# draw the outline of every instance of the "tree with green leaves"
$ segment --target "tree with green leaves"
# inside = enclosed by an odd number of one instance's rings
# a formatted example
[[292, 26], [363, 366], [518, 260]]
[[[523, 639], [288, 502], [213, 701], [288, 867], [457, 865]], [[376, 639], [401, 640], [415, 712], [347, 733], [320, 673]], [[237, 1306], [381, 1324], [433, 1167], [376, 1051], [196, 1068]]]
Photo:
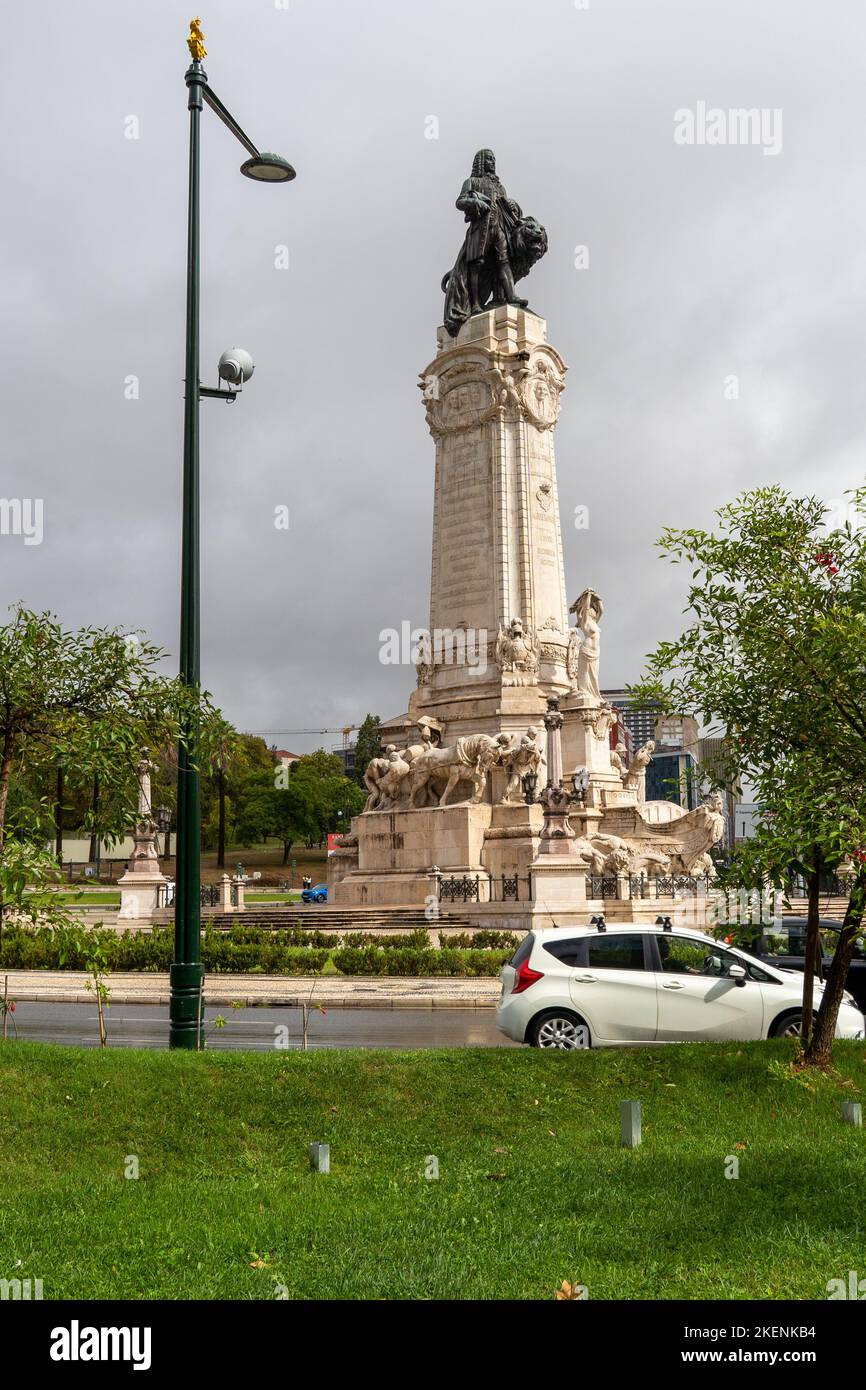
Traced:
[[367, 713], [358, 731], [355, 746], [354, 778], [359, 785], [364, 786], [364, 775], [371, 760], [382, 755], [381, 729], [379, 716]]
[[240, 843], [249, 844], [261, 842], [271, 837], [279, 839], [283, 852], [283, 864], [287, 863], [292, 846], [301, 839], [310, 847], [322, 843], [328, 833], [348, 824], [351, 817], [363, 808], [365, 797], [359, 787], [344, 775], [342, 761], [335, 755], [318, 750], [298, 759], [290, 768], [254, 773], [244, 782], [238, 798], [235, 831]]
[[[767, 879], [780, 885], [798, 865], [810, 886], [810, 921], [806, 958], [814, 960], [818, 929], [818, 877], [824, 870], [853, 866], [850, 899], [814, 1027], [809, 1029], [811, 974], [807, 970], [803, 1061], [824, 1066], [829, 1059], [844, 985], [866, 907], [866, 530], [850, 523], [828, 530], [828, 508], [818, 498], [793, 496], [778, 486], [751, 490], [720, 510], [715, 531], [667, 529], [658, 544], [665, 555], [692, 568], [686, 610], [690, 622], [677, 640], [661, 642], [650, 658], [646, 678], [632, 691], [637, 700], [659, 700], [666, 711], [693, 715], [712, 733], [726, 734], [727, 762], [722, 777], [740, 776], [751, 785], [765, 813], [758, 837], [739, 860], [744, 884]], [[851, 494], [854, 517], [866, 517], [866, 488]]]
[[121, 839], [137, 815], [138, 784], [135, 769], [144, 747], [162, 746], [178, 739], [186, 717], [197, 709], [206, 720], [212, 710], [207, 696], [159, 673], [165, 653], [139, 635], [106, 628], [64, 629], [53, 614], [33, 612], [17, 604], [10, 622], [0, 628], [0, 913], [11, 908], [20, 914], [43, 915], [49, 904], [25, 892], [28, 886], [46, 890], [57, 870], [56, 858], [45, 850], [45, 819], [54, 809], [41, 796], [36, 811], [28, 797], [17, 793], [36, 769], [64, 764], [68, 777], [90, 787], [97, 778], [100, 789], [99, 830], [106, 839]]

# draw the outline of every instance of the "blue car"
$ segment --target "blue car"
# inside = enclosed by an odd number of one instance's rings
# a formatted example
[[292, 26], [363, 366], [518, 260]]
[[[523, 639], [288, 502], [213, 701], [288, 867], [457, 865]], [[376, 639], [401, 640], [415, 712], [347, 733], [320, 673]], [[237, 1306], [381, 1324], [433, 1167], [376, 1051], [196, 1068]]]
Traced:
[[305, 904], [327, 902], [328, 892], [327, 883], [320, 883], [310, 888], [303, 890], [301, 894], [301, 899]]

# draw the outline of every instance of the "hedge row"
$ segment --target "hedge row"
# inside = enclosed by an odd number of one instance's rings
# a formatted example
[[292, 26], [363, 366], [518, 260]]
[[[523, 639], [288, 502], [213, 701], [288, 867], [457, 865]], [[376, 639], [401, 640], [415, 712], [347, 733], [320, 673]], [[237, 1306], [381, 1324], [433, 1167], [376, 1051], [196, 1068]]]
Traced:
[[511, 953], [486, 950], [459, 950], [446, 948], [408, 949], [383, 949], [372, 946], [361, 948], [342, 948], [333, 952], [332, 959], [338, 970], [346, 975], [407, 976], [496, 976]]
[[[496, 976], [512, 950], [437, 948], [430, 947], [425, 931], [401, 938], [387, 937], [377, 939], [352, 933], [350, 944], [337, 947], [298, 943], [297, 936], [287, 932], [284, 938], [267, 929], [234, 927], [226, 932], [206, 928], [202, 934], [202, 962], [209, 973], [257, 973], [289, 975], [313, 975], [321, 973], [329, 957], [338, 971], [348, 975], [402, 976]], [[9, 926], [4, 930], [0, 950], [0, 969], [86, 969], [94, 942], [101, 944], [110, 971], [167, 972], [173, 957], [173, 932], [171, 927], [154, 928], [151, 934], [127, 932], [121, 935], [111, 931], [74, 925], [69, 927], [45, 927]]]
[[[172, 928], [157, 928], [150, 934], [128, 932], [121, 935], [109, 931], [76, 927], [42, 928], [11, 927], [4, 930], [0, 955], [0, 969], [87, 969], [94, 938], [103, 948], [110, 971], [166, 972], [174, 958]], [[295, 975], [315, 974], [320, 972], [329, 954], [327, 950], [286, 945], [272, 938], [258, 943], [232, 941], [227, 934], [206, 931], [202, 936], [202, 960], [206, 970], [212, 973], [257, 973]]]

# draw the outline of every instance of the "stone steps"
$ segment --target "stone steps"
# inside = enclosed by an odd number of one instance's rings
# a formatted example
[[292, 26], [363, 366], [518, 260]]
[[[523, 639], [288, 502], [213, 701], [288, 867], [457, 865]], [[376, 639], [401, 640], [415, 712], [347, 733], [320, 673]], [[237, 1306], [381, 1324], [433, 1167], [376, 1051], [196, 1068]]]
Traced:
[[[821, 918], [837, 919], [841, 921], [844, 918], [849, 899], [838, 896], [830, 896], [822, 894], [819, 903], [819, 910]], [[790, 899], [791, 907], [782, 909], [782, 917], [806, 917], [808, 913], [808, 900], [804, 898], [794, 898]]]
[[[219, 929], [225, 930], [236, 924], [279, 930], [294, 927], [309, 931], [318, 929], [338, 933], [358, 931], [408, 933], [419, 928], [425, 930], [445, 927], [469, 931], [478, 926], [466, 912], [444, 910], [435, 922], [428, 921], [423, 908], [373, 907], [342, 907], [323, 905], [285, 906], [252, 905], [242, 912], [223, 913], [217, 910], [202, 908], [202, 923], [211, 923]], [[154, 916], [154, 925], [166, 925], [173, 922], [173, 913], [169, 909]]]

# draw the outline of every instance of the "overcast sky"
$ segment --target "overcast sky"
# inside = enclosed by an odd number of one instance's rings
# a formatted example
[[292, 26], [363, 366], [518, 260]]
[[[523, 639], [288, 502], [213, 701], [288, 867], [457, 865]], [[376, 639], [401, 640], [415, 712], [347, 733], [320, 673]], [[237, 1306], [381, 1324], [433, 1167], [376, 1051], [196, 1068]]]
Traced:
[[[663, 525], [709, 525], [713, 509], [747, 486], [773, 481], [835, 499], [864, 477], [866, 264], [866, 16], [860, 0], [590, 0], [584, 9], [567, 0], [210, 0], [203, 15], [209, 82], [259, 146], [280, 152], [298, 168], [294, 184], [254, 185], [237, 174], [244, 153], [210, 111], [203, 112], [202, 379], [212, 385], [221, 349], [240, 344], [255, 356], [256, 374], [239, 403], [202, 402], [203, 680], [233, 723], [298, 751], [340, 740], [289, 734], [403, 712], [415, 671], [379, 663], [380, 629], [427, 622], [434, 450], [415, 381], [432, 356], [443, 304], [439, 280], [455, 259], [465, 227], [453, 204], [478, 147], [492, 146], [508, 193], [548, 228], [549, 252], [523, 284], [570, 368], [556, 443], [569, 601], [589, 583], [605, 597], [602, 684], [635, 680], [654, 641], [679, 632], [683, 576], [653, 549]], [[0, 536], [4, 596], [55, 611], [65, 623], [140, 627], [177, 657], [187, 159], [186, 35], [191, 6], [168, 0], [78, 0], [70, 5], [7, 7], [2, 50], [3, 140], [3, 496], [44, 499], [43, 544]], [[700, 104], [782, 111], [773, 154], [756, 145], [677, 145], [674, 113]], [[573, 529], [576, 506], [589, 507], [589, 529]], [[288, 533], [273, 526], [278, 506], [290, 507]], [[575, 269], [575, 247], [589, 247], [589, 268]], [[139, 378], [139, 399], [124, 398], [128, 377]]]

